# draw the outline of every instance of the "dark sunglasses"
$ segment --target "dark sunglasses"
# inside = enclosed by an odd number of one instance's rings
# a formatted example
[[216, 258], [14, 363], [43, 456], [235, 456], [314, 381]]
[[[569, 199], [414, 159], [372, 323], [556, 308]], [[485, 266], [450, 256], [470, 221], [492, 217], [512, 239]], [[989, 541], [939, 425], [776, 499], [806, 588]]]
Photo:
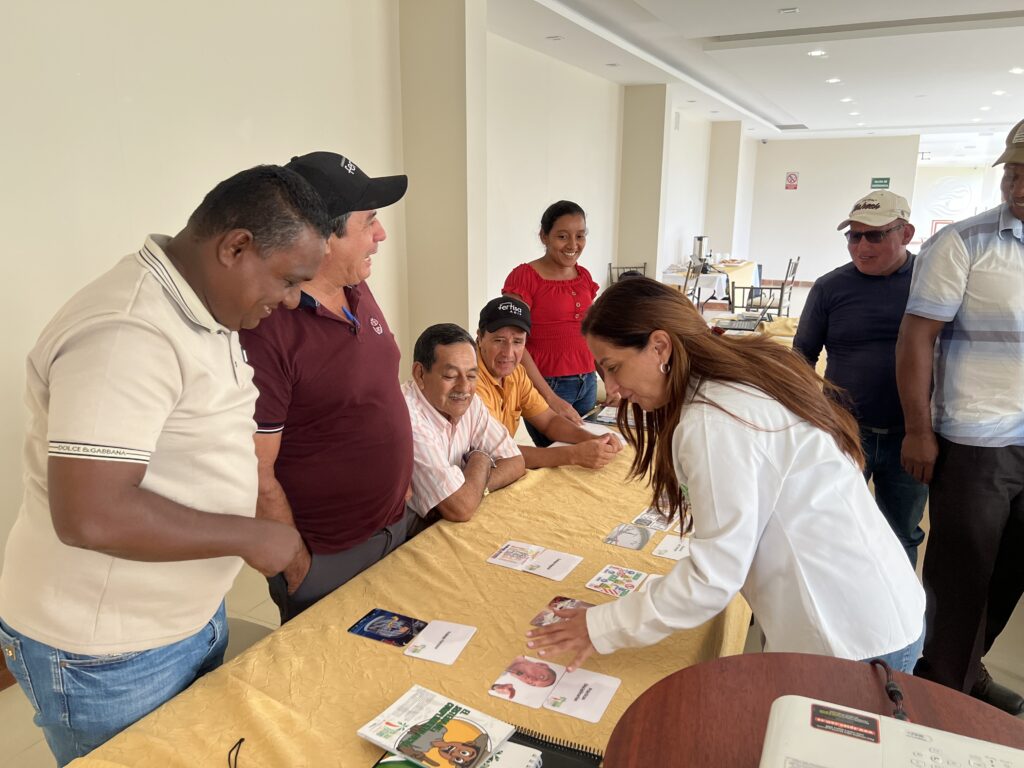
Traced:
[[905, 225], [901, 223], [884, 230], [871, 230], [860, 232], [847, 231], [843, 234], [849, 244], [858, 244], [862, 238], [873, 244], [880, 244], [887, 234], [901, 228]]

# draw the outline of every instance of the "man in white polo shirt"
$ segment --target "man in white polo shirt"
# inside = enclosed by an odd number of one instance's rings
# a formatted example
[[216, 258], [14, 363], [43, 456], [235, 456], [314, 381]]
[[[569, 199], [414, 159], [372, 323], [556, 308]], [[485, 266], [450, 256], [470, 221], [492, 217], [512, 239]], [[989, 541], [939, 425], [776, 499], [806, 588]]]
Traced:
[[1005, 163], [1002, 188], [1006, 201], [998, 207], [941, 230], [925, 244], [917, 260], [897, 349], [897, 378], [906, 424], [902, 453], [904, 468], [921, 482], [930, 482], [930, 530], [923, 573], [928, 602], [924, 651], [914, 673], [971, 694], [1014, 715], [1024, 710], [1024, 697], [992, 680], [980, 662], [1008, 621], [1024, 589], [1024, 568], [1020, 566], [1024, 543], [1024, 281], [1024, 119], [1009, 132], [1005, 150], [995, 164]]
[[254, 518], [257, 492], [253, 410], [257, 395], [235, 331], [254, 327], [279, 305], [296, 306], [300, 283], [313, 277], [325, 252], [329, 228], [322, 202], [309, 184], [295, 173], [276, 166], [261, 166], [235, 175], [212, 190], [175, 238], [151, 234], [143, 247], [75, 295], [46, 326], [28, 357], [26, 462], [24, 500], [8, 541], [0, 585], [0, 644], [6, 662], [36, 710], [35, 718], [60, 766], [82, 756], [189, 685], [222, 660], [227, 638], [223, 599], [244, 560], [268, 576], [277, 573], [292, 560], [302, 543], [294, 527]]
[[479, 370], [474, 339], [460, 326], [448, 323], [429, 326], [415, 342], [412, 378], [402, 388], [410, 415], [413, 438], [412, 496], [407, 504], [422, 518], [420, 528], [437, 520], [439, 516], [456, 523], [472, 519], [484, 496], [517, 480], [525, 473], [525, 463], [520, 451], [504, 426], [491, 416], [483, 402], [474, 394]]

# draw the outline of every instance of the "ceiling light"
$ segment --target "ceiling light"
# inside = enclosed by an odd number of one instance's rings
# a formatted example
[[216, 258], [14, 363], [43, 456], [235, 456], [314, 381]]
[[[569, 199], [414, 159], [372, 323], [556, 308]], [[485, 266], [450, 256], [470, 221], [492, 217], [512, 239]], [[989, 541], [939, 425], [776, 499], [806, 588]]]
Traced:
[[614, 62], [610, 62], [605, 64], [605, 66], [610, 67], [618, 67], [619, 65], [618, 63]]
[[862, 127], [866, 125], [866, 123], [864, 122], [859, 122], [855, 125], [857, 125], [857, 127]]
[[860, 114], [861, 113], [857, 111], [854, 111], [847, 113], [851, 116], [859, 116]]
[[996, 90], [992, 92], [992, 95], [997, 96], [1002, 96], [1006, 94], [1006, 90]]
[[963, 149], [968, 150], [976, 149], [976, 145], [965, 145], [963, 148]]
[[1019, 75], [1024, 74], [1024, 68], [1018, 67], [1013, 67], [1008, 71], [1012, 74]]
[[696, 103], [696, 100], [694, 99], [687, 99], [686, 102], [689, 103]]
[[971, 119], [971, 122], [980, 122], [981, 120], [981, 118], [977, 118], [977, 117]]
[[794, 14], [799, 13], [800, 8], [796, 7], [790, 7], [786, 8], [782, 8], [778, 9], [778, 13], [787, 15], [790, 14]]
[[990, 111], [992, 107], [988, 106], [982, 106], [978, 108], [981, 111]]
[[821, 49], [817, 49], [807, 52], [807, 55], [811, 57], [823, 57], [827, 55], [827, 52]]
[[837, 84], [841, 82], [840, 78], [833, 77], [825, 80], [826, 85], [827, 84]]
[[555, 34], [556, 35], [549, 35], [544, 38], [550, 41], [561, 41], [565, 39], [563, 36]]
[[719, 112], [719, 110], [710, 110], [710, 113], [713, 114], [718, 114]]
[[846, 97], [841, 99], [840, 100], [841, 103], [849, 103], [853, 101], [853, 99], [849, 97]]

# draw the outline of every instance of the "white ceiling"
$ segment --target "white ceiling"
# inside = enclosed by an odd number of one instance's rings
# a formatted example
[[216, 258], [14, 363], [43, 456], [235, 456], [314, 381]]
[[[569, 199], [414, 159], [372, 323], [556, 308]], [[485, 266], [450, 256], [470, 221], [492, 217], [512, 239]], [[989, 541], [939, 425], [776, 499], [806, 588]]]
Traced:
[[[986, 165], [997, 157], [1008, 129], [1024, 115], [1024, 74], [1011, 74], [1012, 67], [1024, 68], [1024, 4], [1019, 0], [974, 0], [969, 4], [947, 0], [653, 0], [488, 0], [488, 25], [494, 33], [620, 84], [672, 83], [682, 110], [713, 120], [741, 120], [752, 137], [775, 138], [919, 134], [926, 163]], [[825, 56], [807, 56], [810, 50], [825, 50]], [[798, 13], [779, 13], [780, 9], [797, 7]], [[826, 84], [827, 78], [840, 78], [839, 84]]]

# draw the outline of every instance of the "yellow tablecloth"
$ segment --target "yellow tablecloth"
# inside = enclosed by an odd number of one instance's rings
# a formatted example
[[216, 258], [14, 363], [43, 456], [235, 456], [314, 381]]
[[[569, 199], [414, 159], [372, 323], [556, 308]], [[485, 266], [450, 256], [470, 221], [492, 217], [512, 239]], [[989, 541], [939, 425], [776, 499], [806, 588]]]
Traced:
[[[684, 666], [742, 651], [751, 612], [739, 596], [718, 617], [693, 631], [681, 632], [652, 647], [592, 657], [585, 667], [621, 678], [622, 684], [600, 722], [592, 724], [544, 709], [535, 710], [490, 696], [487, 689], [513, 657], [526, 651], [524, 635], [530, 620], [554, 595], [578, 596], [596, 604], [611, 599], [584, 588], [585, 582], [610, 563], [666, 574], [674, 562], [648, 554], [664, 534], [658, 532], [642, 553], [604, 544], [602, 539], [618, 522], [628, 522], [646, 507], [650, 493], [643, 484], [624, 480], [632, 453], [628, 448], [600, 472], [571, 467], [531, 471], [517, 483], [486, 498], [472, 522], [437, 524], [147, 717], [73, 765], [80, 768], [106, 766], [224, 766], [231, 745], [244, 736], [238, 763], [239, 767], [372, 766], [382, 751], [356, 736], [356, 730], [417, 682], [512, 723], [602, 749], [625, 708], [653, 683]], [[347, 628], [375, 606], [427, 620], [443, 619], [476, 626], [478, 631], [453, 667], [405, 657], [401, 649], [347, 633]], [[584, 561], [561, 583], [487, 564], [484, 559], [510, 538], [584, 556]]]
[[744, 261], [740, 263], [728, 265], [720, 263], [715, 267], [728, 275], [730, 293], [733, 285], [742, 286], [750, 286], [755, 285], [756, 265], [753, 261]]

